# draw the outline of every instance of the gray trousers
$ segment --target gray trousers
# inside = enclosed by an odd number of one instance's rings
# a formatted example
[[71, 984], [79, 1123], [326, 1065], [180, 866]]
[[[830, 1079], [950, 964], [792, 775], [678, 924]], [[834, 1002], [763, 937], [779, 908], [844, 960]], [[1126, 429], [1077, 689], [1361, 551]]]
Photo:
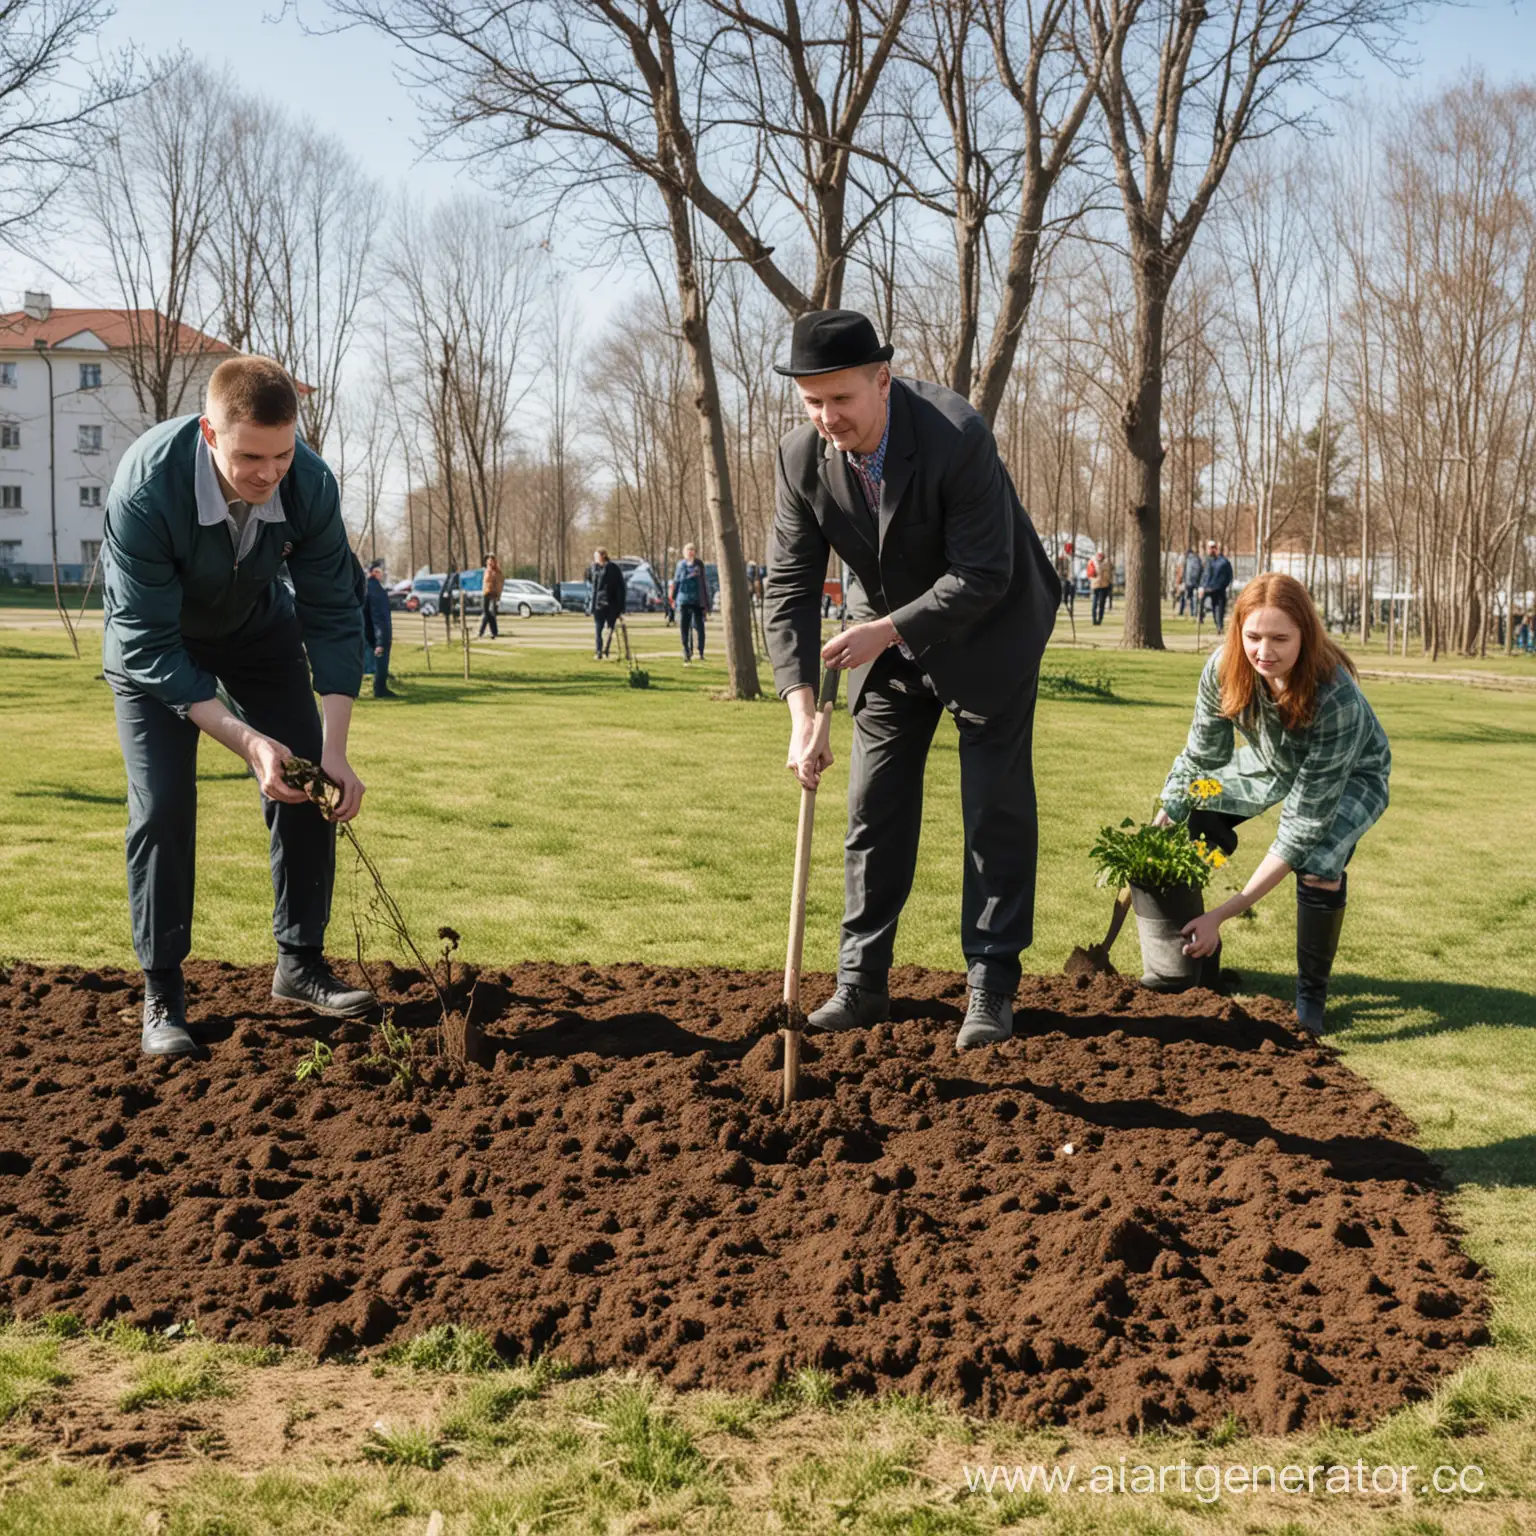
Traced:
[[[126, 838], [129, 900], [135, 952], [145, 971], [178, 967], [190, 950], [195, 880], [196, 776], [200, 729], [155, 699], [117, 678], [113, 683], [116, 720], [128, 776], [129, 821]], [[238, 647], [188, 642], [193, 659], [219, 679], [239, 714], [252, 728], [283, 743], [294, 754], [318, 762], [322, 747], [322, 729], [296, 621], [289, 617], [263, 634], [242, 637]], [[335, 829], [312, 804], [277, 803], [262, 796], [261, 805], [269, 833], [275, 936], [281, 948], [321, 947], [328, 921], [334, 879]]]
[[[883, 991], [892, 962], [898, 919], [912, 887], [920, 838], [926, 758], [944, 706], [919, 668], [893, 648], [877, 659], [856, 705], [849, 785], [849, 825], [845, 848], [845, 909], [837, 980]], [[1038, 676], [1021, 678], [1017, 700], [1006, 712], [983, 721], [957, 715], [965, 853], [960, 936], [971, 986], [1013, 995], [1021, 975], [1020, 954], [1032, 941], [1038, 834], [1032, 763], [1032, 734]]]

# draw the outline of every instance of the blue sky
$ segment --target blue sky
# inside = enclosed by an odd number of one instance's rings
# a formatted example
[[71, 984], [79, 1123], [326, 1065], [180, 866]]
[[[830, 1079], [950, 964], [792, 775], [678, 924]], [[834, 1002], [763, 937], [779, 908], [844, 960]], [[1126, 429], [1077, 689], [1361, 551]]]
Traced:
[[[132, 42], [154, 54], [183, 46], [216, 66], [228, 63], [243, 84], [309, 116], [348, 145], [369, 172], [391, 189], [407, 184], [430, 197], [469, 183], [457, 168], [421, 162], [415, 142], [420, 135], [411, 95], [396, 81], [394, 55], [383, 39], [362, 30], [327, 36], [307, 35], [300, 22], [325, 25], [329, 12], [319, 0], [118, 0], [118, 10], [102, 39], [109, 48]], [[1409, 48], [1420, 62], [1412, 81], [1400, 82], [1374, 65], [1363, 64], [1360, 88], [1395, 95], [1407, 90], [1430, 89], [1455, 77], [1469, 63], [1481, 65], [1495, 82], [1520, 77], [1536, 82], [1536, 0], [1477, 0], [1462, 6], [1437, 5], [1411, 30]], [[107, 295], [82, 294], [15, 257], [0, 257], [0, 308], [17, 302], [23, 285], [51, 287], [57, 303], [101, 302]], [[602, 307], [597, 295], [606, 287], [595, 277], [589, 288], [591, 307]]]

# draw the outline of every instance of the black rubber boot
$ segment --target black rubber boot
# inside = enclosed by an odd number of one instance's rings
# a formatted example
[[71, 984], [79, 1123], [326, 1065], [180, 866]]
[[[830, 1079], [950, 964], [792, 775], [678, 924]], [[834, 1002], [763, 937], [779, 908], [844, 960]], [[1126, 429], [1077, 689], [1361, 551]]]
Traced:
[[280, 954], [272, 986], [272, 998], [302, 1004], [319, 1013], [348, 1018], [365, 1017], [375, 1009], [377, 1000], [371, 990], [350, 988], [335, 975], [318, 951], [286, 951]]
[[890, 1019], [890, 1000], [887, 992], [878, 992], [851, 984], [838, 984], [831, 999], [809, 1015], [807, 1022], [811, 1029], [829, 1031], [867, 1028]]
[[178, 1057], [196, 1052], [197, 1045], [188, 1029], [185, 1014], [184, 987], [179, 970], [171, 974], [146, 975], [142, 1023], [141, 1048], [144, 1054], [154, 1057]]
[[1324, 1012], [1331, 972], [1339, 942], [1346, 907], [1347, 881], [1346, 875], [1338, 891], [1323, 890], [1297, 881], [1297, 965], [1296, 1010], [1298, 1022], [1310, 1035], [1321, 1035], [1324, 1025]]

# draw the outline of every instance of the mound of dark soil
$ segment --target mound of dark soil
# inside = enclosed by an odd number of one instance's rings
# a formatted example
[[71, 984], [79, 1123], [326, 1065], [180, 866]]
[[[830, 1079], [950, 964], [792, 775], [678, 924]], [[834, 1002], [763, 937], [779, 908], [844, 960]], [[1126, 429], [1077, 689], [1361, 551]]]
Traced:
[[[1115, 977], [1025, 978], [1015, 1041], [959, 1056], [952, 1043], [965, 995], [962, 977], [906, 969], [892, 977], [898, 1019], [867, 1033], [806, 1039], [801, 1103], [778, 1109], [779, 1037], [761, 1034], [779, 978], [708, 970], [528, 966], [481, 976], [473, 1006], [487, 1033], [489, 1067], [452, 1068], [437, 1053], [429, 995], [418, 977], [390, 974], [396, 1021], [414, 1033], [410, 1084], [394, 1079], [368, 1026], [318, 1019], [269, 999], [269, 971], [190, 967], [190, 1013], [210, 1045], [207, 1057], [160, 1065], [139, 1058], [135, 976], [17, 966], [0, 984], [0, 1302], [27, 1316], [60, 1309], [158, 1327], [192, 1317], [207, 1336], [289, 1344], [321, 1354], [375, 1347], [445, 1321], [484, 1327], [510, 1357], [549, 1351], [581, 1365], [643, 1366], [678, 1384], [761, 1391], [802, 1365], [830, 1371], [845, 1390], [922, 1392], [1007, 1418], [1109, 1429], [1214, 1424], [1231, 1411], [1257, 1431], [1364, 1422], [1431, 1388], [1487, 1338], [1484, 1278], [1461, 1252], [1407, 1118], [1263, 1001], [1243, 1005], [1205, 993], [1159, 998]], [[317, 1035], [336, 1053], [321, 1080], [296, 1083], [294, 1068]]]

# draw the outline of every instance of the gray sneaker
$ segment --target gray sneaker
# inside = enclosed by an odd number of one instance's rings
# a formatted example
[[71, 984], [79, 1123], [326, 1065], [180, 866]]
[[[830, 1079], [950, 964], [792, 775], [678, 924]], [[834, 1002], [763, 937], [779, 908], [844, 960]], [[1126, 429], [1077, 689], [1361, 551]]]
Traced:
[[824, 1004], [809, 1015], [807, 1022], [812, 1030], [837, 1031], [868, 1027], [890, 1020], [890, 1000], [887, 992], [878, 992], [851, 984], [838, 984], [832, 997]]
[[183, 1003], [179, 998], [149, 991], [143, 1004], [141, 1048], [144, 1054], [156, 1057], [176, 1057], [194, 1053], [198, 1047], [187, 1028]]
[[272, 993], [273, 999], [300, 1003], [319, 1013], [334, 1016], [354, 1018], [370, 1015], [378, 1004], [371, 990], [348, 988], [320, 957], [282, 954], [274, 974]]
[[1001, 1043], [1011, 1039], [1013, 1031], [1013, 1010], [1011, 998], [1004, 993], [974, 988], [970, 993], [966, 1016], [956, 1037], [956, 1049], [961, 1051], [981, 1046]]

